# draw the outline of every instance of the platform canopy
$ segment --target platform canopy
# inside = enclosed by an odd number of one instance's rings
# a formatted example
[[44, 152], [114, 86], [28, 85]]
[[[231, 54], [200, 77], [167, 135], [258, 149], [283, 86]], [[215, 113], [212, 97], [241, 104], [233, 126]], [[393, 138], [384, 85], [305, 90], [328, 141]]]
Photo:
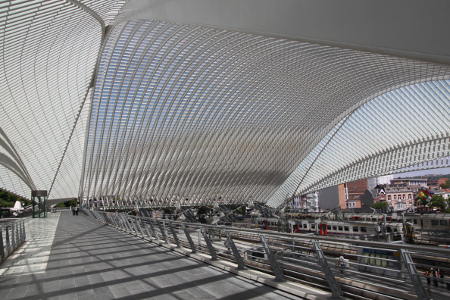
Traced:
[[347, 181], [411, 170], [450, 166], [450, 41], [444, 37], [450, 24], [448, 2], [410, 1], [334, 1], [254, 0], [102, 1], [8, 1], [0, 3], [1, 40], [3, 55], [0, 86], [2, 117], [0, 121], [0, 187], [28, 196], [31, 189], [49, 189], [50, 198], [80, 197], [85, 204], [112, 207], [209, 205], [258, 201], [276, 207], [296, 193], [306, 193]]

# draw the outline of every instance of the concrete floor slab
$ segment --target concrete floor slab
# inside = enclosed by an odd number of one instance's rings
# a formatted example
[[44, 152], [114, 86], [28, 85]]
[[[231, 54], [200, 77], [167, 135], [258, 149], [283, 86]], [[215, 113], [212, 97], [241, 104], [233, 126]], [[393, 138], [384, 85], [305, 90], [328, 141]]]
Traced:
[[299, 299], [294, 296], [232, 274], [195, 260], [183, 256], [168, 249], [150, 244], [96, 222], [83, 215], [73, 216], [67, 212], [55, 215], [51, 213], [47, 219], [32, 220], [28, 222], [29, 240], [23, 248], [21, 252], [7, 260], [1, 267], [3, 274], [0, 281], [0, 292], [2, 300], [19, 299], [151, 299]]

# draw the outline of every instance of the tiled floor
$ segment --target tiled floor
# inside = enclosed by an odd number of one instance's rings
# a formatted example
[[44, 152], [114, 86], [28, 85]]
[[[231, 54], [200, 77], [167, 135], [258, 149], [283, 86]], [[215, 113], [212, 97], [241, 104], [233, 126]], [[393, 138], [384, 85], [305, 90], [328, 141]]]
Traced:
[[26, 219], [26, 230], [27, 238], [25, 244], [14, 252], [8, 260], [0, 266], [0, 275], [15, 275], [36, 274], [45, 272], [49, 258], [51, 248], [53, 243], [60, 214], [59, 212], [54, 214], [49, 214], [48, 218], [44, 219]]
[[167, 249], [150, 244], [95, 222], [84, 216], [73, 216], [63, 212], [60, 217], [53, 215], [47, 219], [29, 222], [29, 226], [34, 226], [28, 236], [34, 240], [26, 245], [26, 250], [21, 256], [6, 262], [2, 267], [5, 271], [0, 280], [0, 296], [1, 300], [12, 299], [161, 299], [296, 299], [295, 297], [254, 282], [246, 280], [197, 261], [179, 255]]

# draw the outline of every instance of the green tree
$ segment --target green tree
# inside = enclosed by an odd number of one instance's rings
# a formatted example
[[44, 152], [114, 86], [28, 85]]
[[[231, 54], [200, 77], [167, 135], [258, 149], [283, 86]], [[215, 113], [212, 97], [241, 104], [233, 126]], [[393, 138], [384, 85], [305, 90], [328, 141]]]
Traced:
[[58, 203], [54, 206], [60, 208], [65, 208], [66, 206], [65, 207], [65, 202], [61, 202], [59, 203]]
[[441, 188], [446, 189], [450, 188], [450, 180], [448, 179], [447, 178], [446, 182], [440, 185]]
[[372, 206], [373, 208], [378, 209], [382, 211], [386, 211], [389, 205], [388, 204], [386, 201], [378, 201], [380, 202], [375, 202]]
[[77, 204], [77, 199], [75, 198], [73, 199], [58, 203], [58, 204], [54, 206], [56, 207], [63, 208], [67, 207], [65, 208], [72, 206], [76, 206]]
[[446, 200], [444, 199], [442, 195], [433, 195], [430, 202], [430, 206], [434, 208], [437, 208], [441, 210], [445, 210], [446, 209], [448, 204]]
[[0, 199], [0, 207], [13, 207], [14, 205], [15, 204], [11, 202], [3, 199]]
[[246, 206], [244, 205], [242, 206], [240, 206], [233, 211], [236, 211], [234, 212], [243, 216], [246, 214]]
[[8, 198], [8, 193], [6, 191], [2, 190], [0, 190], [0, 199], [5, 200], [9, 199]]

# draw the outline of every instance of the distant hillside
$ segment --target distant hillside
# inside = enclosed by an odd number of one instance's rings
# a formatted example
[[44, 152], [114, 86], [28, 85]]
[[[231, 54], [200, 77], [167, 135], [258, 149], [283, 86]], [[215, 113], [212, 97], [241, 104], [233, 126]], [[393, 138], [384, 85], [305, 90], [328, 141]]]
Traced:
[[433, 179], [446, 178], [450, 179], [450, 174], [447, 174], [443, 175], [439, 175], [425, 176], [426, 178]]

